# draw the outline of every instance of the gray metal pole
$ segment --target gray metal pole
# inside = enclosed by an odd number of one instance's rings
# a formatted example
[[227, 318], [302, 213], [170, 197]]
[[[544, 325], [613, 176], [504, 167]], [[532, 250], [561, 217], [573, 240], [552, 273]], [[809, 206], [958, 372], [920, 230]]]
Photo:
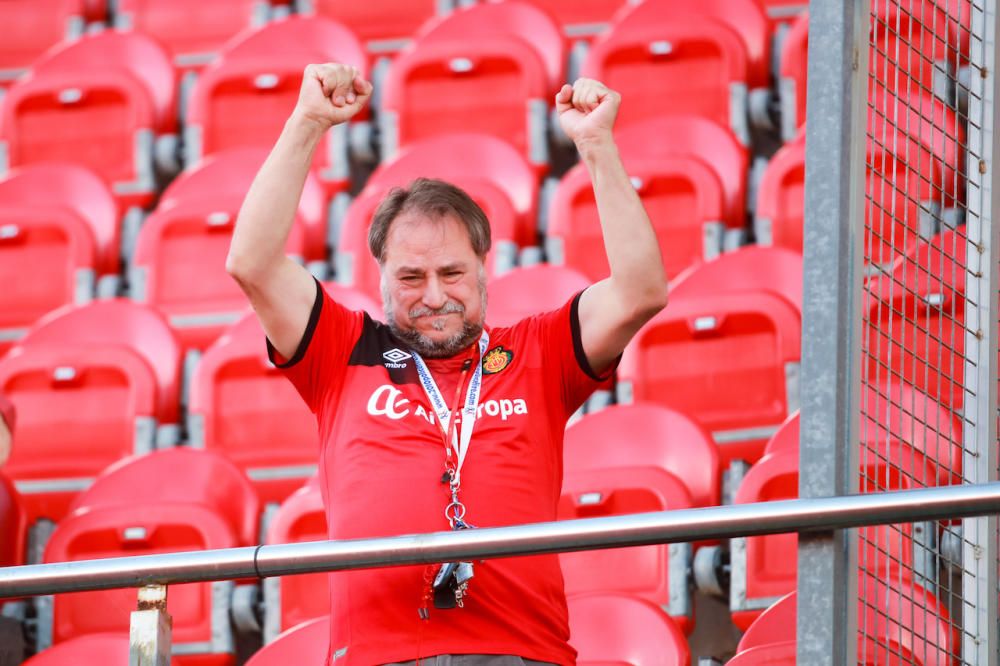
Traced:
[[[799, 496], [803, 498], [853, 494], [857, 487], [858, 390], [860, 379], [861, 292], [863, 256], [865, 149], [869, 7], [868, 0], [819, 0], [810, 3], [806, 142], [800, 459]], [[857, 606], [857, 554], [855, 533], [826, 531], [800, 537], [798, 556], [798, 663], [816, 666], [836, 666], [856, 662]]]
[[956, 486], [843, 497], [804, 499], [681, 510], [383, 538], [340, 541], [324, 541], [21, 566], [0, 569], [0, 598], [127, 587], [294, 574], [560, 552], [794, 532], [824, 531], [862, 526], [953, 518], [1000, 513], [1000, 483], [971, 486]]
[[[993, 159], [1000, 153], [1000, 134], [995, 132], [996, 104], [1000, 88], [996, 74], [1000, 59], [995, 40], [1000, 28], [997, 0], [986, 0], [982, 5], [974, 3], [971, 7], [970, 69], [967, 117], [967, 205], [966, 232], [968, 236], [966, 281], [964, 397], [963, 424], [963, 482], [973, 484], [996, 480], [998, 472], [997, 423], [998, 277], [997, 273], [1000, 230], [994, 219], [1000, 207], [1000, 187], [995, 187], [996, 172]], [[965, 663], [989, 666], [997, 666], [1000, 637], [998, 630], [998, 523], [996, 515], [965, 519], [962, 525], [962, 658]]]

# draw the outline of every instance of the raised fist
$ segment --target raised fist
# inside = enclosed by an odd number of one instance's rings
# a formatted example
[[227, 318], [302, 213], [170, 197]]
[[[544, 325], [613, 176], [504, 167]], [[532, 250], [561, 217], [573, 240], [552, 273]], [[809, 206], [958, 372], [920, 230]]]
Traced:
[[578, 148], [583, 144], [610, 139], [621, 98], [619, 94], [598, 81], [591, 79], [581, 78], [576, 80], [572, 86], [565, 84], [556, 95], [555, 102], [561, 127], [568, 137], [574, 141]]
[[305, 119], [317, 123], [323, 130], [347, 121], [357, 114], [366, 104], [372, 92], [372, 84], [363, 78], [356, 67], [333, 63], [325, 64], [310, 64], [305, 69], [299, 97], [294, 113]]

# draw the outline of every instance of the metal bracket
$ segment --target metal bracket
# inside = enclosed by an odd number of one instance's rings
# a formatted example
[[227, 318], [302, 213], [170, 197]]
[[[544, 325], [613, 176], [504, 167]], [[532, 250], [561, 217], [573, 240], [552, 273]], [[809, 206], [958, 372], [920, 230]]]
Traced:
[[167, 587], [160, 585], [141, 587], [138, 593], [138, 609], [130, 614], [130, 637], [129, 666], [170, 666], [172, 621], [167, 611]]

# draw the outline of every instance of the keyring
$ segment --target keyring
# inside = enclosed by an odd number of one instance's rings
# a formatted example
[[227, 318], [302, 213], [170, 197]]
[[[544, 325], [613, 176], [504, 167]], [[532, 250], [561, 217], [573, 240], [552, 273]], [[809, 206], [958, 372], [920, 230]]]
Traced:
[[451, 526], [453, 527], [456, 521], [463, 521], [466, 513], [466, 507], [460, 502], [454, 501], [447, 505], [444, 511], [446, 518]]

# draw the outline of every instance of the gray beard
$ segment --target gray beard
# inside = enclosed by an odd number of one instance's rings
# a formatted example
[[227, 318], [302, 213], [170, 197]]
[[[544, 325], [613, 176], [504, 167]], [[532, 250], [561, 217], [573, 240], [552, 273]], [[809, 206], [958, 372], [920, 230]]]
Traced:
[[[471, 322], [464, 318], [465, 308], [451, 301], [438, 311], [445, 314], [455, 312], [463, 315], [463, 329], [443, 341], [437, 342], [413, 329], [404, 330], [398, 324], [394, 316], [392, 299], [383, 279], [381, 285], [385, 320], [394, 336], [422, 357], [435, 359], [452, 357], [467, 348], [479, 338], [483, 329], [482, 324]], [[478, 284], [482, 311], [485, 316], [487, 304], [487, 291], [485, 269], [480, 264]]]
[[392, 333], [412, 350], [417, 352], [421, 357], [434, 359], [452, 357], [467, 348], [478, 339], [482, 331], [482, 326], [465, 320], [462, 330], [442, 341], [435, 341], [413, 329], [403, 330], [398, 326], [393, 318], [389, 317], [388, 324]]

